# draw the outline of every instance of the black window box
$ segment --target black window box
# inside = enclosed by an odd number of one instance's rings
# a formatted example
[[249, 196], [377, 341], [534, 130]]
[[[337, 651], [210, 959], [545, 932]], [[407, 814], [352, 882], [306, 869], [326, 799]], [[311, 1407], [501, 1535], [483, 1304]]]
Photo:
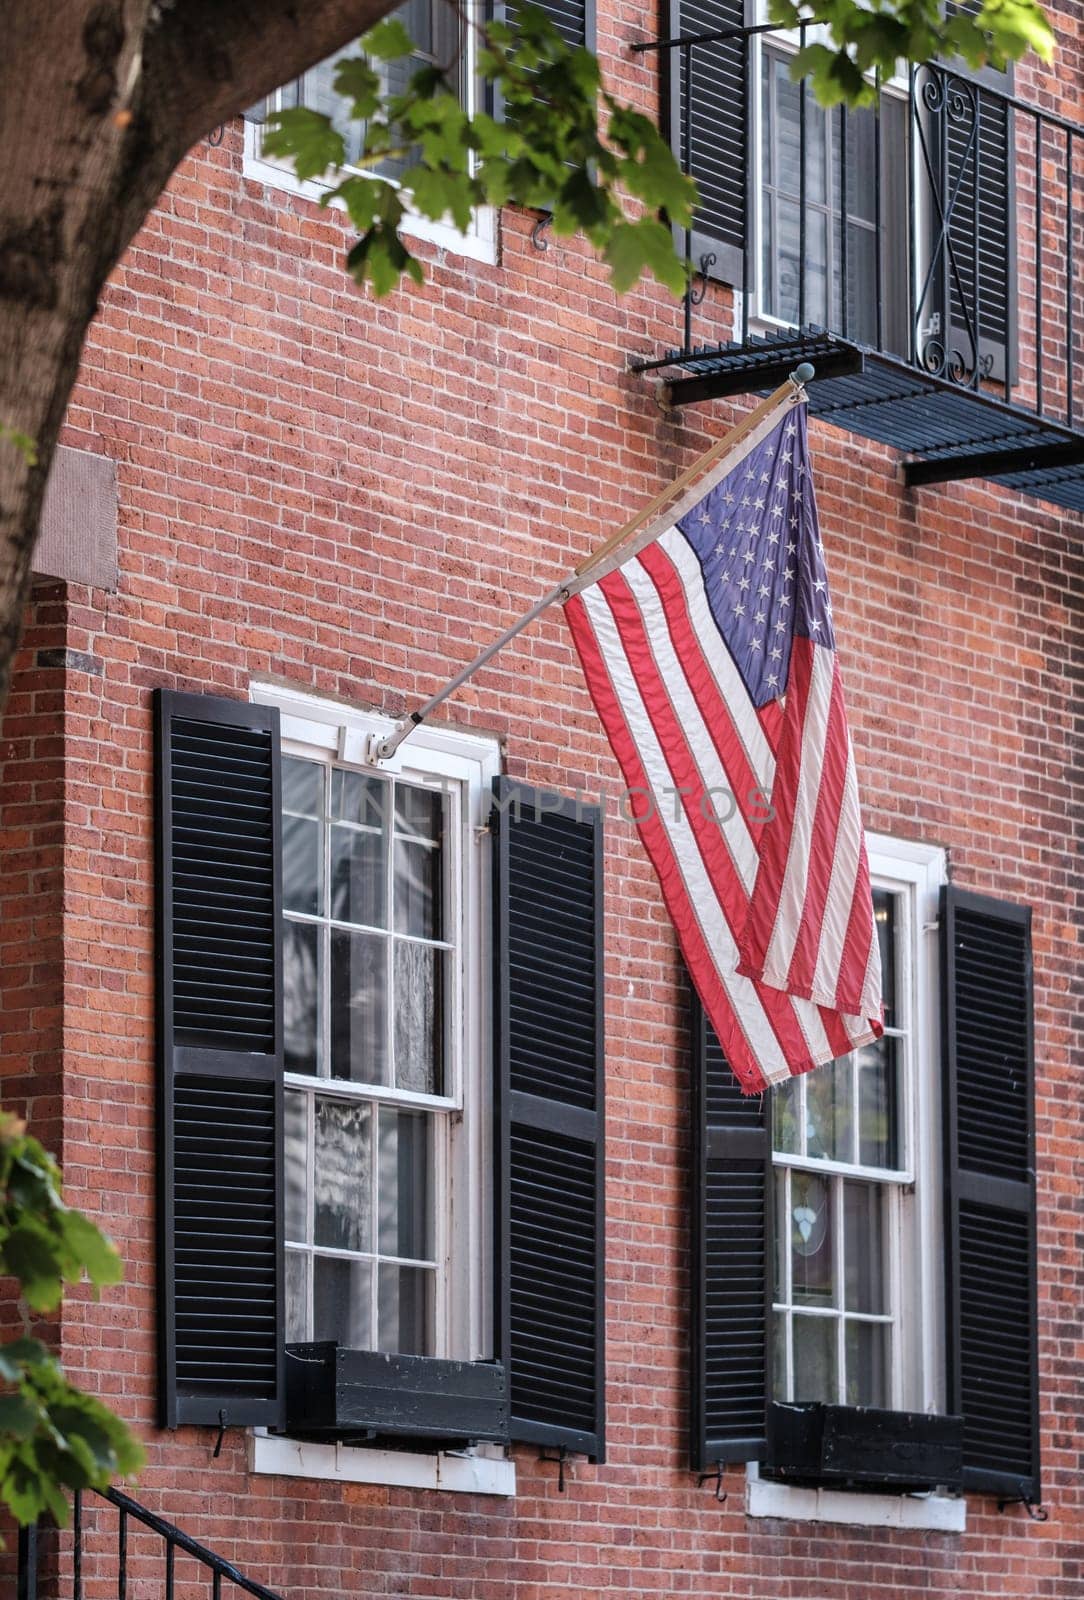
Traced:
[[943, 1416], [816, 1403], [774, 1404], [769, 1407], [766, 1472], [772, 1477], [796, 1484], [898, 1493], [926, 1491], [939, 1487], [959, 1490], [962, 1482], [963, 1418], [958, 1416]]
[[368, 1443], [378, 1439], [432, 1441], [461, 1444], [479, 1440], [506, 1442], [509, 1437], [509, 1405], [505, 1369], [499, 1362], [470, 1363], [348, 1349], [331, 1342], [288, 1344], [286, 1351], [286, 1430], [290, 1435], [319, 1440]]

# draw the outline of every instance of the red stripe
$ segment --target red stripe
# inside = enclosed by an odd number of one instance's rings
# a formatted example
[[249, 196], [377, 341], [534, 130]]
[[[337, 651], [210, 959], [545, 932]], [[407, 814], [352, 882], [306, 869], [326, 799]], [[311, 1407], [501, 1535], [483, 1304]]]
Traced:
[[847, 775], [848, 735], [838, 662], [833, 663], [833, 676], [823, 749], [820, 753], [813, 752], [812, 772], [807, 762], [805, 781], [818, 783], [800, 923], [788, 973], [787, 987], [790, 992], [809, 997], [814, 987], [821, 930], [827, 905]]
[[[637, 822], [637, 828], [657, 874], [686, 964], [730, 1065], [746, 1093], [760, 1093], [768, 1085], [734, 1013], [703, 936], [671, 846], [659, 818], [653, 814]], [[566, 603], [565, 610], [593, 701], [610, 740], [629, 790], [651, 791], [638, 751], [611, 683], [606, 665], [581, 597], [575, 596]]]
[[760, 842], [760, 865], [751, 900], [750, 913], [740, 944], [739, 972], [755, 978], [761, 974], [776, 918], [789, 849], [800, 773], [802, 737], [813, 669], [814, 647], [808, 639], [795, 635], [792, 648], [782, 732], [772, 793], [773, 819], [763, 827]]
[[[612, 612], [625, 653], [676, 790], [690, 791], [679, 796], [711, 885], [736, 945], [748, 913], [748, 901], [719, 825], [705, 815], [703, 779], [652, 651], [643, 615], [623, 573], [619, 570], [602, 579], [598, 586]], [[779, 989], [755, 982], [754, 989], [791, 1071], [809, 1058], [809, 1045], [797, 1021], [791, 999]]]
[[873, 941], [877, 936], [872, 910], [872, 899], [867, 852], [863, 841], [855, 882], [848, 928], [845, 938], [836, 993], [836, 1002], [842, 1012], [861, 1015], [863, 988]]
[[[674, 649], [706, 726], [710, 733], [737, 804], [745, 816], [758, 810], [757, 805], [748, 803], [750, 794], [759, 790], [759, 781], [726, 701], [721, 693], [692, 623], [684, 583], [679, 570], [666, 552], [655, 543], [640, 554], [639, 563], [652, 581], [660, 597]], [[720, 645], [725, 649], [725, 641], [720, 637]]]

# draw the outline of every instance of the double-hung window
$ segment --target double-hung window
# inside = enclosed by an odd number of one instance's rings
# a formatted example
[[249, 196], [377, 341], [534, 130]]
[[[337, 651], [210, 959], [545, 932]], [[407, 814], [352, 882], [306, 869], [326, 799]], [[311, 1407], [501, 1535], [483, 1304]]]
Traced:
[[[268, 112], [304, 106], [328, 116], [346, 143], [346, 171], [359, 170], [352, 165], [360, 159], [365, 133], [364, 124], [350, 118], [350, 101], [334, 88], [337, 63], [345, 56], [357, 55], [356, 43], [312, 67], [297, 79], [285, 84], [246, 115], [245, 175], [269, 185], [317, 198], [343, 175], [328, 174], [326, 181], [298, 183], [288, 165], [264, 153], [263, 127]], [[405, 89], [411, 75], [425, 65], [441, 67], [449, 86], [469, 111], [479, 104], [479, 88], [474, 68], [477, 33], [469, 24], [471, 14], [440, 0], [408, 0], [394, 13], [403, 23], [417, 48], [411, 58], [379, 65], [385, 94], [394, 94]], [[448, 218], [436, 222], [408, 210], [404, 230], [414, 238], [428, 239], [456, 253], [485, 260], [494, 259], [496, 234], [493, 215], [487, 207], [480, 210], [465, 233], [460, 233]], [[411, 163], [409, 154], [396, 153], [369, 169], [396, 181]]]
[[528, 1439], [601, 1458], [604, 1439], [602, 927], [601, 815], [597, 809], [502, 778], [495, 739], [433, 727], [417, 729], [388, 762], [369, 761], [369, 742], [394, 724], [302, 693], [259, 684], [251, 702], [162, 692], [156, 698], [156, 792], [158, 805], [161, 1415], [164, 1423], [262, 1424], [312, 1443], [389, 1437], [416, 1442]]
[[[465, 831], [471, 802], [461, 782], [437, 774], [368, 772], [301, 753], [291, 743], [283, 753], [284, 1034], [286, 1081], [286, 1323], [288, 1340], [334, 1340], [351, 1348], [443, 1357], [453, 1349], [455, 1299], [470, 1294], [470, 1261], [481, 1263], [483, 1251], [453, 1237], [452, 1217], [478, 1220], [480, 1201], [469, 1192], [484, 1183], [484, 1173], [467, 1174], [455, 1148], [477, 1121], [477, 1083], [465, 1095], [463, 989], [480, 957], [464, 903], [464, 878], [480, 855]], [[465, 1197], [453, 1191], [457, 1175], [468, 1184]]]
[[905, 952], [913, 946], [913, 897], [904, 890], [874, 889], [874, 905], [884, 973], [885, 1034], [877, 1043], [770, 1091], [774, 1179], [773, 1396], [782, 1401], [815, 1401], [901, 1410], [920, 1401], [913, 1377], [921, 1355], [922, 1292], [914, 1216], [915, 1184], [908, 1151], [917, 1045], [910, 983], [897, 981]]

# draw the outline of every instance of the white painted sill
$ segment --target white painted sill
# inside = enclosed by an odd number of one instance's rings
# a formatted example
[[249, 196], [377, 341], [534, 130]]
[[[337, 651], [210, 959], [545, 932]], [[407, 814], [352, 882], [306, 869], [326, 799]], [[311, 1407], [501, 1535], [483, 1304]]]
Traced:
[[249, 1469], [254, 1473], [323, 1480], [507, 1497], [516, 1493], [515, 1464], [497, 1446], [481, 1445], [468, 1452], [409, 1453], [327, 1443], [303, 1442], [253, 1429], [249, 1436]]
[[829, 1489], [803, 1488], [762, 1479], [755, 1462], [747, 1466], [746, 1512], [750, 1517], [868, 1527], [889, 1527], [959, 1533], [966, 1531], [966, 1502], [964, 1498], [937, 1494], [869, 1495]]
[[[431, 220], [408, 209], [402, 231], [409, 238], [433, 244], [449, 254], [491, 265], [497, 263], [497, 213], [494, 207], [485, 206], [477, 209], [468, 232], [461, 232], [452, 222]], [[259, 154], [259, 126], [246, 122], [243, 164], [243, 177], [319, 205], [327, 186], [312, 180], [300, 181], [289, 168]], [[332, 207], [345, 212], [341, 201], [332, 201]]]

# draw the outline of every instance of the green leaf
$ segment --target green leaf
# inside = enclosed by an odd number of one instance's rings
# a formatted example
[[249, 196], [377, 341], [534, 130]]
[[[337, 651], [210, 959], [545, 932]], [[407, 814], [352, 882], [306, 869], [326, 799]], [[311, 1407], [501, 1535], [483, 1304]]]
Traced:
[[26, 465], [32, 467], [38, 464], [38, 452], [36, 442], [31, 436], [9, 424], [0, 422], [0, 442], [6, 442], [12, 445], [23, 455]]
[[413, 54], [415, 47], [413, 39], [401, 21], [396, 16], [389, 16], [377, 23], [362, 39], [361, 47], [366, 56], [381, 61], [391, 61]]
[[291, 159], [298, 178], [302, 180], [321, 177], [342, 167], [345, 159], [345, 147], [342, 135], [334, 129], [328, 117], [307, 107], [296, 107], [270, 113], [263, 137], [263, 149], [269, 155]]
[[38, 1427], [41, 1419], [40, 1410], [31, 1400], [21, 1393], [0, 1396], [0, 1435], [7, 1435], [16, 1438], [30, 1438]]
[[10, 1231], [3, 1245], [3, 1266], [6, 1271], [20, 1280], [25, 1298], [33, 1310], [52, 1311], [60, 1302], [62, 1291], [61, 1260], [54, 1237], [39, 1218], [25, 1213]]
[[118, 1283], [123, 1279], [123, 1265], [115, 1245], [83, 1214], [74, 1210], [65, 1210], [58, 1214], [57, 1223], [63, 1239], [79, 1268], [84, 1271], [97, 1288]]
[[381, 103], [382, 83], [379, 74], [363, 59], [356, 57], [344, 57], [337, 62], [334, 78], [334, 87], [338, 93], [351, 101], [351, 118], [364, 121], [375, 115]]
[[41, 1365], [52, 1360], [44, 1345], [35, 1339], [22, 1338], [0, 1346], [0, 1379], [13, 1383], [18, 1382], [22, 1377], [25, 1368]]

